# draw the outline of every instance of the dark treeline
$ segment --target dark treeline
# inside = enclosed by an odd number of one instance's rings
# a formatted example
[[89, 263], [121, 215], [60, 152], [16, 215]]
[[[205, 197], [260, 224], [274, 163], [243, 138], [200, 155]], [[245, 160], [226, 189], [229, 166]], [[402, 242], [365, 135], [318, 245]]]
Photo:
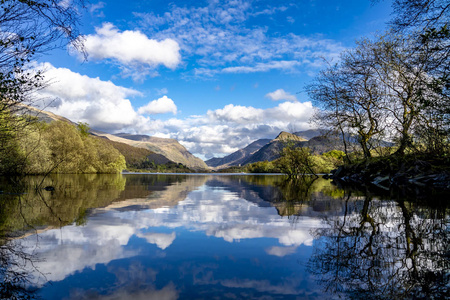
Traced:
[[425, 153], [432, 156], [444, 156], [449, 154], [450, 76], [450, 23], [450, 4], [445, 0], [419, 0], [415, 1], [395, 0], [393, 4], [395, 16], [391, 22], [389, 31], [372, 39], [366, 38], [358, 41], [356, 47], [343, 53], [339, 62], [330, 65], [317, 76], [314, 82], [307, 87], [310, 96], [321, 109], [314, 119], [322, 126], [333, 128], [341, 135], [349, 148], [348, 137], [356, 138], [365, 160], [370, 158], [382, 147], [381, 141], [394, 142], [394, 147], [385, 154], [394, 154], [398, 156], [414, 153]]

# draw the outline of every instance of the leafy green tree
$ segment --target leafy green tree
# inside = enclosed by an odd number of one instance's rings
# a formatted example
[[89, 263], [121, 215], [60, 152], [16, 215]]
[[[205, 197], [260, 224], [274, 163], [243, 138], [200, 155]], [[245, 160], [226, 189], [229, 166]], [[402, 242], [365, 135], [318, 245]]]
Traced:
[[415, 94], [421, 106], [421, 112], [418, 116], [417, 125], [414, 130], [414, 135], [422, 140], [419, 146], [424, 146], [424, 150], [435, 155], [448, 151], [450, 128], [450, 5], [447, 0], [394, 0], [392, 4], [394, 11], [394, 16], [390, 24], [394, 33], [408, 42], [409, 52], [406, 56], [410, 72], [419, 71], [427, 75], [416, 78], [415, 86], [416, 86]]
[[89, 136], [90, 132], [90, 128], [88, 124], [88, 123], [83, 122], [79, 122], [77, 125], [77, 129], [78, 129], [82, 137], [85, 138]]
[[290, 177], [296, 177], [300, 175], [303, 176], [307, 174], [315, 174], [314, 165], [310, 149], [303, 147], [296, 147], [287, 145], [282, 151], [280, 158], [276, 162], [277, 167], [279, 168], [281, 172], [286, 174]]
[[60, 173], [79, 173], [81, 168], [80, 163], [84, 158], [83, 153], [84, 145], [78, 131], [74, 126], [62, 121], [57, 121], [52, 123], [44, 133], [44, 139], [51, 141], [50, 148], [51, 153], [52, 165], [55, 166], [55, 172]]
[[77, 31], [80, 8], [84, 6], [84, 0], [75, 0], [66, 5], [56, 0], [0, 0], [0, 126], [1, 130], [0, 137], [0, 155], [3, 159], [0, 166], [1, 172], [13, 173], [22, 169], [18, 164], [15, 168], [11, 158], [19, 157], [13, 153], [13, 145], [18, 145], [17, 136], [9, 132], [18, 132], [30, 123], [21, 121], [24, 119], [16, 116], [25, 107], [21, 104], [30, 104], [34, 102], [34, 92], [47, 84], [43, 78], [42, 71], [36, 68], [31, 69], [30, 63], [37, 55], [41, 55], [52, 49], [65, 46], [69, 43], [76, 48], [82, 50], [82, 39]]
[[125, 159], [122, 154], [111, 145], [104, 140], [93, 136], [86, 136], [74, 126], [68, 123], [61, 121], [57, 121], [48, 125], [44, 123], [36, 123], [22, 130], [18, 136], [18, 152], [23, 163], [21, 172], [28, 174], [65, 173], [118, 173], [126, 168]]
[[15, 130], [15, 120], [13, 120], [12, 116], [8, 110], [0, 110], [0, 174], [7, 174], [16, 173], [20, 171], [20, 166], [23, 159], [20, 151], [20, 147], [17, 138], [17, 134]]
[[97, 169], [97, 173], [118, 173], [125, 169], [126, 169], [126, 162], [124, 157], [119, 151], [102, 139], [96, 138], [95, 140], [96, 148], [98, 152], [99, 162], [100, 163]]
[[28, 174], [40, 174], [50, 172], [54, 166], [53, 163], [50, 147], [51, 141], [44, 138], [42, 133], [48, 126], [44, 123], [36, 123], [25, 128], [19, 132], [20, 136], [18, 140], [20, 145], [21, 152], [24, 157], [23, 173]]
[[273, 173], [277, 171], [273, 163], [266, 160], [267, 161], [262, 161], [253, 163], [246, 166], [246, 171], [252, 173]]

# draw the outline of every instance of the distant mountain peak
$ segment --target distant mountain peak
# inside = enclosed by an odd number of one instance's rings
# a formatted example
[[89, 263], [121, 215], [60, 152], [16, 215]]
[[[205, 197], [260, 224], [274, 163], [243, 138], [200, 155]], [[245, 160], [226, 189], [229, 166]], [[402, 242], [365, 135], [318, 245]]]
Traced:
[[294, 134], [289, 133], [284, 131], [283, 131], [273, 140], [276, 141], [294, 141], [298, 142], [307, 141], [307, 140], [298, 136]]
[[267, 144], [272, 140], [268, 139], [259, 139], [246, 146], [246, 147], [230, 154], [222, 158], [213, 158], [206, 161], [206, 164], [211, 167], [219, 169], [228, 167], [233, 166], [240, 165], [252, 155], [262, 147]]

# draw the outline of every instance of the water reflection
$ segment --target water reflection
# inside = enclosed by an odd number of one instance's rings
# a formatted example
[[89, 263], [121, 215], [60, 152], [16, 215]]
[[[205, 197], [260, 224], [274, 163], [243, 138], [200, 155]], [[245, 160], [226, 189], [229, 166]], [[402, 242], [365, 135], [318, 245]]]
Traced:
[[[151, 175], [95, 176], [63, 176], [46, 178], [45, 185], [54, 186], [54, 192], [34, 188], [41, 178], [29, 178], [29, 184], [18, 193], [13, 193], [4, 184], [0, 227], [9, 240], [1, 243], [24, 254], [24, 259], [18, 260], [13, 257], [2, 261], [1, 277], [10, 272], [23, 272], [29, 282], [21, 281], [15, 286], [26, 289], [38, 288], [38, 295], [45, 299], [117, 299], [260, 298], [275, 299], [306, 298], [314, 299], [331, 298], [336, 294], [346, 297], [399, 297], [407, 295], [438, 295], [446, 292], [448, 279], [448, 237], [446, 208], [431, 210], [423, 206], [416, 207], [403, 200], [390, 201], [343, 190], [322, 179], [305, 178], [299, 182], [285, 181], [282, 176], [225, 176]], [[19, 261], [21, 266], [10, 264]]]
[[419, 206], [401, 199], [394, 201], [381, 201], [368, 196], [355, 198], [350, 192], [344, 198], [345, 214], [325, 219], [327, 227], [313, 230], [316, 243], [309, 265], [310, 272], [316, 275], [327, 292], [353, 299], [410, 299], [443, 299], [449, 295], [450, 270], [448, 216], [447, 207], [433, 208]]

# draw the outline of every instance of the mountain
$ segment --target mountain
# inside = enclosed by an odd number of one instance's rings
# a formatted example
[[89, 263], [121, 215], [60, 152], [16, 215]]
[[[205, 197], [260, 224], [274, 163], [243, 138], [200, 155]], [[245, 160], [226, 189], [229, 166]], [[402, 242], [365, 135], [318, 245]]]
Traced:
[[301, 137], [287, 132], [282, 131], [275, 139], [270, 142], [276, 142], [274, 141], [281, 142], [291, 142], [289, 141], [298, 142], [303, 142], [308, 140], [306, 139]]
[[144, 148], [164, 156], [168, 159], [177, 163], [180, 163], [192, 169], [199, 170], [204, 169], [208, 169], [208, 167], [203, 160], [194, 156], [183, 146], [175, 139], [171, 139], [155, 137], [144, 135], [136, 135], [121, 133], [116, 135], [95, 131], [91, 131], [93, 134], [107, 138], [112, 141], [124, 143], [134, 147]]
[[214, 169], [220, 169], [233, 166], [244, 165], [261, 161], [272, 161], [278, 159], [283, 148], [288, 144], [292, 144], [296, 147], [306, 147], [310, 148], [313, 154], [321, 154], [335, 149], [344, 151], [344, 147], [340, 137], [337, 135], [324, 135], [325, 131], [320, 129], [318, 130], [309, 130], [297, 132], [293, 134], [286, 132], [281, 132], [274, 140], [258, 140], [244, 148], [237, 151], [223, 158], [213, 158], [205, 162]]
[[21, 115], [26, 115], [34, 117], [38, 119], [39, 121], [47, 123], [51, 123], [53, 121], [61, 121], [66, 122], [73, 125], [77, 124], [66, 118], [47, 111], [35, 108], [27, 105], [21, 104], [19, 104], [15, 110], [16, 114]]
[[152, 164], [153, 163], [157, 165], [165, 165], [170, 163], [174, 163], [162, 155], [149, 150], [144, 148], [133, 147], [133, 146], [127, 144], [114, 141], [104, 138], [105, 141], [110, 144], [116, 149], [125, 157], [126, 163], [128, 168], [143, 169], [154, 167]]
[[296, 132], [294, 133], [293, 134], [298, 136], [306, 140], [309, 140], [315, 137], [324, 135], [327, 131], [324, 129], [308, 129], [310, 130]]
[[307, 142], [303, 145], [303, 147], [307, 147], [311, 150], [313, 154], [320, 154], [333, 150], [339, 150], [344, 151], [344, 144], [343, 144], [341, 136], [335, 134], [333, 135], [324, 135], [316, 136], [312, 138]]
[[225, 168], [231, 166], [236, 166], [241, 164], [262, 147], [267, 144], [272, 140], [269, 139], [260, 139], [253, 142], [244, 148], [237, 151], [229, 155], [222, 158], [212, 158], [204, 162], [209, 166], [219, 169]]
[[[185, 147], [180, 144], [174, 139], [169, 139], [153, 137], [145, 135], [134, 135], [122, 133], [118, 135], [108, 134], [100, 131], [90, 130], [90, 133], [96, 136], [106, 138], [112, 141], [126, 144], [135, 147], [147, 149], [154, 153], [149, 158], [149, 160], [155, 160], [155, 163], [168, 161], [172, 161], [176, 163], [180, 163], [192, 169], [198, 170], [203, 169], [208, 169], [208, 166], [200, 159], [191, 154]], [[16, 113], [35, 117], [40, 121], [48, 123], [55, 121], [63, 121], [72, 124], [77, 124], [70, 120], [47, 111], [37, 109], [31, 106], [21, 105], [20, 109]]]
[[307, 140], [296, 135], [289, 133], [285, 132], [281, 132], [276, 138], [272, 140], [267, 144], [262, 147], [247, 159], [243, 163], [243, 165], [260, 161], [272, 161], [280, 157], [280, 154], [282, 150], [288, 143], [292, 143], [296, 146], [302, 146]]

